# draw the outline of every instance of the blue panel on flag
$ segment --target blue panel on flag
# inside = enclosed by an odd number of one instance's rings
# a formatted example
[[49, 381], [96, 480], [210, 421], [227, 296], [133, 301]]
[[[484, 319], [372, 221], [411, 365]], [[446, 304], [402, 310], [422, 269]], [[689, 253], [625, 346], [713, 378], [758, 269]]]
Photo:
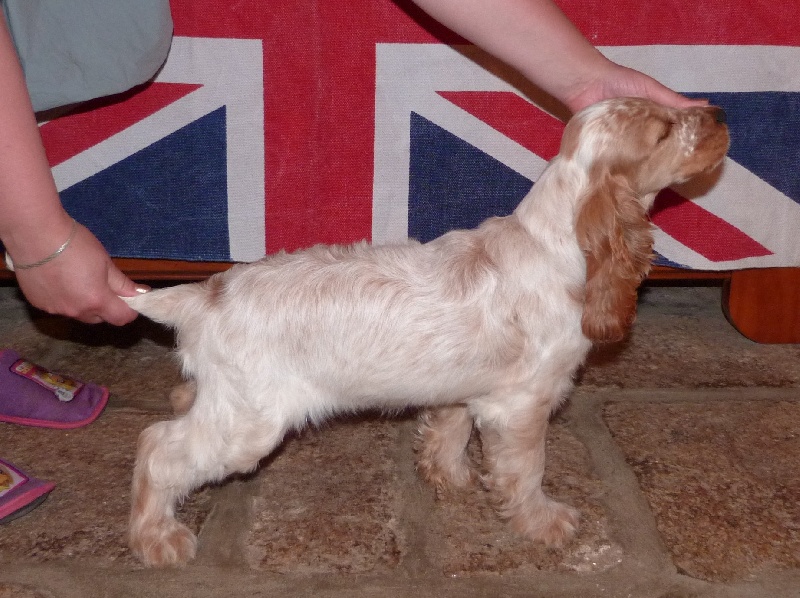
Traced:
[[531, 188], [532, 181], [461, 139], [417, 114], [411, 113], [408, 235], [425, 243], [455, 228], [474, 228], [490, 216], [510, 214]]
[[797, 175], [800, 162], [800, 92], [714, 92], [685, 94], [689, 96], [708, 98], [710, 102], [725, 109], [731, 130], [731, 145], [728, 156], [796, 202], [800, 203], [800, 179]]
[[114, 165], [61, 192], [62, 200], [68, 212], [94, 232], [112, 256], [158, 257], [163, 259], [230, 260], [228, 225], [226, 157], [226, 113], [222, 107], [169, 135]]

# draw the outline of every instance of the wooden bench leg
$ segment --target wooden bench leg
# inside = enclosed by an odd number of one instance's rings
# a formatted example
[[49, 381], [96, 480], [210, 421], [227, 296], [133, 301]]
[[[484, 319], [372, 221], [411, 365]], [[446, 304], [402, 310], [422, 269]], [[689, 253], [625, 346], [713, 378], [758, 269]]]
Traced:
[[749, 339], [762, 343], [800, 343], [800, 268], [771, 268], [736, 271], [732, 272], [730, 278], [725, 284], [723, 296], [723, 308], [728, 319], [736, 329]]

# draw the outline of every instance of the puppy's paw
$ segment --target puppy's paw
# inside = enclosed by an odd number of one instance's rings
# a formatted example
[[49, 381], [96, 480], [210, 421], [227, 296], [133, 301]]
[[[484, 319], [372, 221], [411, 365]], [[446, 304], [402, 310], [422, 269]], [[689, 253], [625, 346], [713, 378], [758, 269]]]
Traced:
[[184, 565], [195, 557], [197, 540], [194, 534], [184, 525], [172, 519], [160, 522], [156, 525], [141, 528], [137, 533], [131, 532], [130, 541], [130, 547], [133, 552], [146, 566], [155, 567], [171, 567]]
[[524, 509], [510, 517], [509, 521], [514, 530], [532, 540], [542, 542], [549, 547], [559, 548], [565, 545], [576, 533], [579, 525], [579, 514], [577, 510], [565, 504], [548, 499], [535, 508]]

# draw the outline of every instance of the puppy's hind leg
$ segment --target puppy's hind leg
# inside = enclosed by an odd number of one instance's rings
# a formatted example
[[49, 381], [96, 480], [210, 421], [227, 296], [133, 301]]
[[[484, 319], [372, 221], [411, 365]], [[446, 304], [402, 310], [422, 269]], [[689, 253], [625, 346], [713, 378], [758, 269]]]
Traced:
[[420, 423], [417, 441], [417, 467], [422, 477], [436, 489], [438, 495], [443, 493], [448, 487], [463, 488], [470, 484], [474, 478], [472, 465], [466, 451], [473, 428], [473, 416], [463, 404], [427, 409], [420, 416]]
[[190, 428], [185, 419], [155, 423], [140, 434], [132, 487], [132, 506], [129, 529], [129, 545], [136, 556], [149, 566], [162, 566], [184, 564], [195, 556], [196, 538], [190, 530], [176, 520], [174, 514], [175, 504], [203, 481], [203, 477], [187, 461], [191, 443], [189, 439]]
[[509, 521], [515, 531], [533, 540], [541, 541], [550, 546], [561, 546], [574, 534], [578, 526], [578, 514], [576, 510], [545, 495], [541, 486], [545, 464], [545, 443], [550, 411], [550, 402], [532, 405], [525, 413], [520, 413], [507, 417], [505, 423], [494, 422], [480, 427], [484, 456], [484, 463], [488, 471], [484, 478], [487, 488], [494, 493], [499, 514]]
[[129, 544], [133, 552], [148, 566], [166, 566], [183, 565], [195, 556], [197, 539], [191, 531], [175, 519], [175, 505], [191, 491], [205, 483], [219, 480], [235, 471], [247, 471], [253, 469], [261, 458], [273, 450], [283, 437], [283, 428], [273, 425], [261, 426], [257, 429], [254, 423], [235, 430], [221, 430], [209, 425], [209, 421], [193, 410], [177, 420], [156, 423], [145, 430], [140, 437], [133, 479], [129, 539]]

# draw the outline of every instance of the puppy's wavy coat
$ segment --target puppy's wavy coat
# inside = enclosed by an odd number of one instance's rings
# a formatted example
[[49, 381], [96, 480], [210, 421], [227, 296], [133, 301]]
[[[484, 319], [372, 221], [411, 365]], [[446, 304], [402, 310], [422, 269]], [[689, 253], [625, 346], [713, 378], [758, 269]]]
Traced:
[[337, 414], [367, 408], [393, 411], [410, 406], [423, 408], [417, 467], [437, 488], [466, 485], [473, 477], [465, 449], [474, 425], [481, 432], [486, 482], [497, 498], [499, 512], [521, 535], [553, 545], [561, 544], [577, 529], [577, 511], [546, 496], [541, 488], [548, 417], [571, 390], [575, 374], [593, 342], [620, 340], [634, 320], [638, 286], [651, 265], [652, 229], [646, 215], [658, 190], [719, 166], [730, 142], [722, 111], [713, 107], [670, 109], [642, 99], [614, 99], [593, 105], [576, 115], [566, 126], [560, 152], [512, 215], [488, 220], [475, 230], [451, 232], [427, 244], [323, 246], [234, 267], [205, 281], [158, 290], [127, 300], [134, 309], [177, 330], [178, 352], [188, 384], [174, 395], [184, 404], [180, 417], [153, 425], [141, 434], [133, 480], [130, 546], [145, 563], [155, 566], [185, 563], [195, 555], [196, 537], [173, 517], [176, 502], [203, 483], [251, 470], [282, 441], [287, 431]]

